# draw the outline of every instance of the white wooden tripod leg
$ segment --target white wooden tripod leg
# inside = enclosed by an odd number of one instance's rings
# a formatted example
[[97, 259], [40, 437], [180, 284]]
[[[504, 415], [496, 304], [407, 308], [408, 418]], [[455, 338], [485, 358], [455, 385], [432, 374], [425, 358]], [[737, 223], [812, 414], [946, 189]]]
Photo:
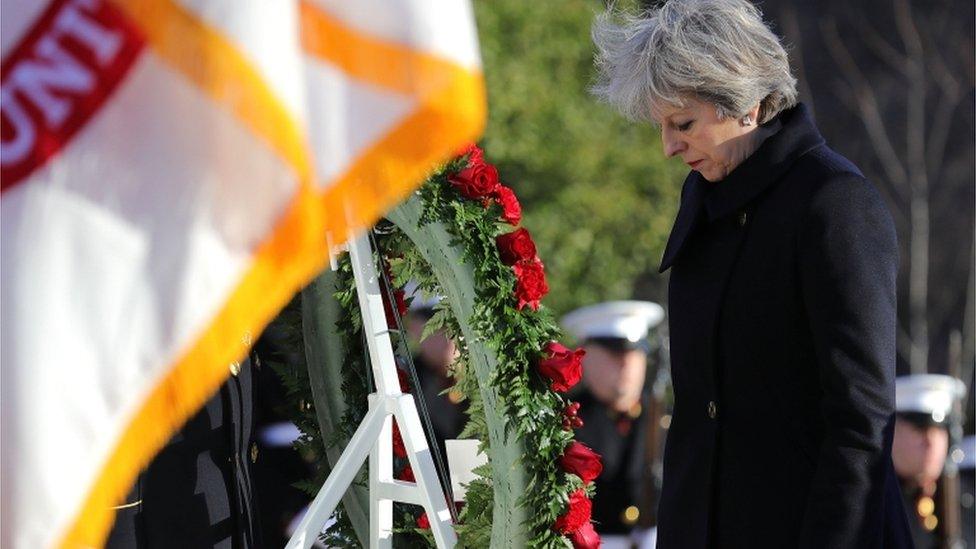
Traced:
[[444, 494], [441, 490], [440, 480], [435, 469], [432, 455], [423, 430], [413, 396], [407, 394], [398, 397], [394, 412], [404, 440], [409, 460], [415, 476], [418, 489], [430, 522], [432, 531], [438, 548], [453, 548], [457, 541], [456, 534], [453, 528], [452, 519]]
[[308, 549], [317, 539], [324, 525], [331, 515], [345, 491], [354, 479], [361, 465], [365, 460], [388, 417], [385, 407], [373, 405], [352, 437], [323, 486], [309, 507], [304, 517], [286, 546], [286, 549]]
[[[369, 549], [388, 549], [392, 548], [393, 532], [393, 500], [377, 496], [381, 493], [378, 485], [382, 482], [391, 482], [393, 470], [392, 427], [393, 415], [386, 415], [379, 436], [375, 441], [369, 456], [370, 522]], [[378, 407], [376, 395], [370, 395], [370, 407]], [[385, 402], [378, 404], [386, 409]]]

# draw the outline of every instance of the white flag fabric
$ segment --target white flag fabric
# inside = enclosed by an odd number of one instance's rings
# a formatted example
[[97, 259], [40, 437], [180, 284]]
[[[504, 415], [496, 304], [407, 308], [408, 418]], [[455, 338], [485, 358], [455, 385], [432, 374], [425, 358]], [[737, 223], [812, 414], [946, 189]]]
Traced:
[[113, 511], [139, 472], [178, 427], [211, 396], [255, 337], [285, 302], [327, 262], [329, 249], [374, 220], [419, 184], [433, 167], [479, 135], [485, 122], [484, 88], [471, 8], [467, 1], [401, 0], [340, 1], [56, 0], [50, 2], [3, 0], [0, 164], [0, 262], [0, 444], [2, 477], [0, 547], [100, 546], [111, 524]]

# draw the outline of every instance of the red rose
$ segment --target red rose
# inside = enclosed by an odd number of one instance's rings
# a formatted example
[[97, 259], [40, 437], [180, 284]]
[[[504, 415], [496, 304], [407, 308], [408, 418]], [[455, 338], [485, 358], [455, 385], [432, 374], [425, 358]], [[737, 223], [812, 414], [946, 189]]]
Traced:
[[588, 522], [579, 529], [571, 533], [569, 537], [575, 549], [599, 549], [601, 542], [600, 537], [596, 532], [591, 522]]
[[511, 225], [517, 225], [521, 222], [522, 213], [520, 204], [514, 192], [511, 188], [504, 186], [500, 186], [496, 194], [496, 197], [502, 209], [502, 218]]
[[430, 529], [430, 522], [426, 512], [424, 512], [417, 518], [416, 523], [417, 527], [423, 529]]
[[563, 470], [569, 473], [574, 474], [582, 479], [585, 485], [599, 476], [603, 468], [600, 455], [579, 441], [573, 441], [565, 450], [563, 455], [560, 458], [560, 464]]
[[410, 465], [406, 465], [397, 477], [398, 480], [413, 482], [416, 482], [415, 476]]
[[584, 527], [591, 520], [592, 503], [587, 497], [584, 489], [580, 489], [570, 495], [568, 505], [567, 511], [556, 519], [554, 526], [556, 530], [564, 534], [568, 534]]
[[407, 452], [398, 426], [395, 419], [393, 420], [392, 439], [393, 452], [396, 457], [404, 458], [407, 457]]
[[468, 167], [448, 177], [451, 184], [465, 197], [471, 199], [481, 199], [493, 196], [497, 191], [500, 185], [497, 172], [494, 166], [479, 160], [470, 163]]
[[496, 245], [502, 262], [507, 265], [513, 265], [518, 262], [524, 260], [532, 260], [536, 258], [537, 254], [536, 247], [529, 232], [524, 228], [520, 228], [510, 233], [503, 234], [496, 237]]
[[527, 304], [534, 310], [538, 310], [541, 300], [549, 291], [544, 272], [543, 264], [539, 259], [519, 260], [513, 267], [517, 279], [515, 293], [518, 300], [518, 310], [523, 309]]
[[557, 342], [550, 342], [546, 349], [547, 357], [541, 360], [538, 365], [540, 373], [551, 381], [551, 386], [554, 391], [561, 392], [567, 391], [579, 382], [582, 376], [582, 368], [581, 361], [586, 352], [582, 349], [571, 350]]

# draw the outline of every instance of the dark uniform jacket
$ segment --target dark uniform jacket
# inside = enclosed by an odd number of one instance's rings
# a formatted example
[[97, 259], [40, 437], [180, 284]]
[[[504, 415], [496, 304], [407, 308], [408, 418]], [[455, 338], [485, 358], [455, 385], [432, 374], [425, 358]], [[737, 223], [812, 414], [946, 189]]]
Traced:
[[633, 418], [613, 412], [587, 390], [574, 399], [580, 403], [579, 415], [584, 425], [576, 431], [575, 438], [602, 456], [603, 471], [595, 481], [592, 515], [595, 529], [601, 534], [626, 535], [635, 528], [639, 514], [649, 510], [639, 508], [645, 462], [645, 439], [647, 427], [647, 403], [645, 398], [640, 409], [640, 413]]
[[160, 451], [136, 482], [126, 504], [116, 511], [116, 521], [105, 547], [113, 549], [188, 548], [239, 548], [261, 547], [256, 506], [251, 477], [251, 464], [257, 456], [251, 437], [253, 421], [253, 367], [260, 362], [253, 352], [247, 358], [229, 365], [232, 374], [219, 390]]
[[781, 113], [773, 123], [781, 127], [725, 179], [712, 184], [693, 171], [685, 181], [680, 208], [660, 270], [671, 269], [669, 301], [674, 410], [666, 444], [658, 536], [658, 548], [755, 547], [868, 548], [910, 545], [907, 520], [889, 456], [894, 402], [897, 246], [894, 225], [877, 191], [850, 162], [827, 147], [803, 105]]

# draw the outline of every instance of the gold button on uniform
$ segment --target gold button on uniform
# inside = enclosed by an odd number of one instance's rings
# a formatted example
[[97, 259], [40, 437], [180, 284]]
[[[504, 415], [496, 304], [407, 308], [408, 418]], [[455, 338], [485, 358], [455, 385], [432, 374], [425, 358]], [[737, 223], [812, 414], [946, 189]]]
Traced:
[[627, 525], [632, 525], [636, 523], [639, 518], [640, 514], [639, 509], [635, 506], [628, 506], [623, 512], [621, 516], [622, 522]]
[[717, 404], [713, 401], [709, 401], [707, 408], [707, 413], [709, 418], [714, 419], [717, 417]]
[[234, 376], [235, 376], [239, 375], [241, 368], [241, 366], [239, 362], [232, 362], [229, 367], [230, 371], [230, 373]]
[[256, 463], [258, 456], [259, 449], [256, 443], [252, 443], [250, 451], [250, 458], [252, 462], [252, 463]]
[[635, 419], [641, 415], [642, 411], [642, 407], [640, 403], [636, 403], [635, 405], [630, 408], [627, 412], [627, 416], [632, 419]]
[[925, 496], [918, 499], [917, 504], [917, 511], [918, 515], [922, 517], [926, 517], [933, 514], [935, 508], [935, 504], [933, 498]]

